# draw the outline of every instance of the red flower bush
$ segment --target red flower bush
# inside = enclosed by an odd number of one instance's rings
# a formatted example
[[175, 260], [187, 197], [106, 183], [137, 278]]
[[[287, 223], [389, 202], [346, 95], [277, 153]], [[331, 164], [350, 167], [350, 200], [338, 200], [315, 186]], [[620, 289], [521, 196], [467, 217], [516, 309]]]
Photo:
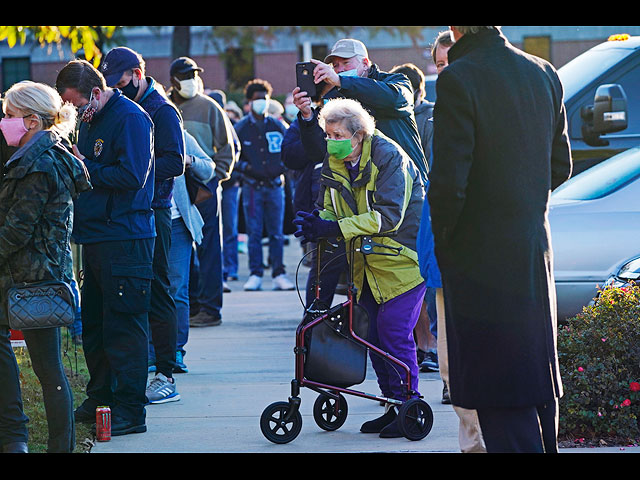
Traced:
[[614, 288], [603, 290], [592, 306], [584, 308], [582, 313], [570, 319], [558, 330], [558, 351], [564, 395], [560, 400], [560, 418], [559, 431], [561, 439], [574, 440], [582, 437], [593, 443], [606, 439], [607, 443], [617, 442], [623, 445], [640, 441], [640, 380], [640, 365], [638, 361], [640, 357], [640, 286], [634, 285], [626, 289]]

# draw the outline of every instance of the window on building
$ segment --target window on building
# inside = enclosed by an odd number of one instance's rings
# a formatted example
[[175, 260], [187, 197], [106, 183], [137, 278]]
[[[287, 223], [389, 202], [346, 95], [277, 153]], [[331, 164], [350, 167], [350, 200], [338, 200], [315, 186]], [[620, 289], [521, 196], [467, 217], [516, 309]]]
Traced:
[[523, 50], [526, 52], [544, 59], [551, 62], [551, 36], [525, 36], [523, 40]]
[[[319, 60], [323, 60], [328, 55], [329, 51], [329, 47], [325, 44], [310, 44], [310, 50], [311, 58]], [[308, 56], [307, 50], [309, 47], [309, 45], [301, 44], [298, 48], [298, 57], [299, 61], [308, 61], [307, 54]]]
[[2, 91], [5, 92], [14, 84], [20, 81], [31, 79], [30, 58], [28, 57], [21, 57], [17, 58], [2, 58]]

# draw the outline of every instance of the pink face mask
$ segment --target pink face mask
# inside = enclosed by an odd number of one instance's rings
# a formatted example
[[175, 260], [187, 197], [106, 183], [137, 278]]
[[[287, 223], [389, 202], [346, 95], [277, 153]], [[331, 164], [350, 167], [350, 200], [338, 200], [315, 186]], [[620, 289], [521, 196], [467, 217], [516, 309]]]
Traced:
[[24, 124], [23, 118], [19, 117], [12, 118], [2, 118], [0, 121], [0, 129], [2, 132], [8, 145], [14, 147], [19, 146], [19, 143], [22, 138], [28, 131]]

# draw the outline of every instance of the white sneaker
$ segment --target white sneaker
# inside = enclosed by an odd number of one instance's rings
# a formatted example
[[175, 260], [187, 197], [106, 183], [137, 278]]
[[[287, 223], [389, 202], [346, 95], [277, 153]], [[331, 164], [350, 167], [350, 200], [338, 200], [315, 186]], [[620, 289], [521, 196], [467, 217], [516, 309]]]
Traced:
[[260, 277], [256, 275], [251, 275], [248, 280], [244, 285], [243, 287], [245, 291], [256, 291], [261, 289], [262, 283], [262, 277]]
[[285, 274], [281, 274], [273, 278], [273, 290], [294, 290], [295, 287], [293, 283], [287, 278]]
[[176, 389], [175, 381], [171, 382], [168, 378], [161, 373], [158, 373], [150, 382], [146, 389], [146, 394], [149, 404], [159, 404], [176, 401], [180, 401], [180, 396]]

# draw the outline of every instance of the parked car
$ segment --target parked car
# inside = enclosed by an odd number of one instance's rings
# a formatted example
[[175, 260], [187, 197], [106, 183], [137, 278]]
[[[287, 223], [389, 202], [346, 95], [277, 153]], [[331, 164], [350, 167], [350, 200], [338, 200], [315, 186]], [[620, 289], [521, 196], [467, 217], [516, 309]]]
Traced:
[[603, 289], [610, 288], [616, 288], [628, 286], [632, 284], [636, 285], [640, 284], [640, 256], [629, 261], [618, 270], [618, 272], [611, 276], [609, 278], [603, 285]]
[[[602, 161], [629, 148], [640, 145], [640, 97], [637, 93], [640, 82], [640, 36], [621, 35], [611, 35], [607, 40], [579, 55], [558, 69], [558, 73], [564, 88], [564, 101], [567, 113], [568, 129], [574, 163], [574, 174], [581, 172]], [[437, 101], [435, 87], [437, 75], [429, 75], [425, 77], [426, 87], [426, 98], [433, 102]], [[623, 118], [619, 112], [625, 112]]]
[[[563, 84], [565, 104], [567, 112], [568, 128], [574, 162], [574, 174], [583, 171], [607, 158], [630, 148], [640, 145], [640, 97], [637, 93], [640, 82], [640, 38], [627, 35], [613, 35], [606, 41], [588, 50], [558, 69], [558, 74]], [[609, 108], [614, 104], [618, 106], [625, 105], [617, 111], [628, 111], [625, 119], [599, 115], [604, 107]]]
[[625, 281], [640, 278], [640, 186], [640, 147], [635, 147], [612, 157], [573, 177], [554, 191], [550, 198], [549, 220], [551, 227], [558, 312], [559, 320], [574, 316], [596, 296], [599, 288], [603, 288], [606, 282]]

